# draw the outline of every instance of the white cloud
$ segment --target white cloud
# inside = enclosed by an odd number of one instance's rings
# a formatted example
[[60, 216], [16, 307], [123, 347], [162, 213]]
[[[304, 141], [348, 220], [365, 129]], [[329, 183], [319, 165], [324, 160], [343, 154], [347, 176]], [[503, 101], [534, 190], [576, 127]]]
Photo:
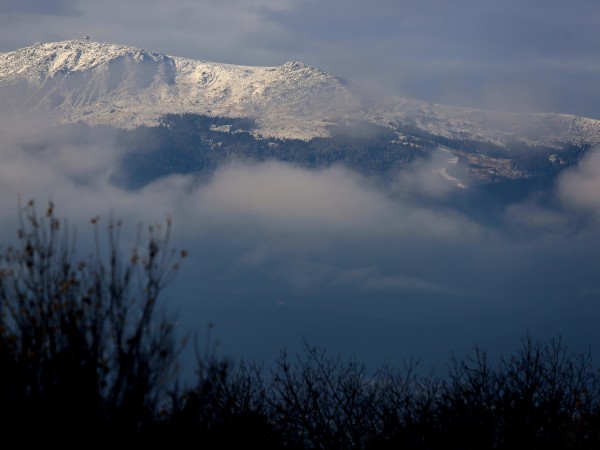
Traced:
[[232, 220], [250, 219], [260, 226], [273, 227], [287, 227], [292, 230], [302, 229], [341, 233], [364, 233], [368, 235], [403, 237], [409, 236], [426, 239], [474, 239], [482, 232], [474, 223], [454, 212], [442, 212], [392, 200], [382, 191], [374, 188], [358, 175], [341, 168], [313, 171], [291, 167], [280, 163], [271, 162], [253, 166], [231, 166], [218, 171], [211, 182], [200, 190], [196, 199], [196, 208], [204, 214]]
[[592, 215], [600, 220], [600, 150], [594, 150], [581, 160], [577, 167], [566, 172], [561, 176], [558, 184], [559, 194], [565, 205], [572, 208]]
[[393, 188], [400, 196], [414, 196], [424, 198], [428, 198], [441, 199], [458, 189], [463, 189], [470, 185], [471, 181], [467, 170], [459, 162], [457, 157], [451, 153], [442, 149], [439, 149], [432, 153], [428, 159], [417, 161], [399, 173], [394, 182]]

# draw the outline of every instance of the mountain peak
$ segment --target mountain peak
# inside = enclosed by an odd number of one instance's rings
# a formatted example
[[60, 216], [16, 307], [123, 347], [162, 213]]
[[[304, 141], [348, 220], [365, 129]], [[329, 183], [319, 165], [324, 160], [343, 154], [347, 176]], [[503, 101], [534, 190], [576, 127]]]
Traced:
[[218, 63], [165, 55], [130, 46], [89, 41], [82, 39], [37, 44], [18, 50], [0, 55], [0, 87], [17, 87], [18, 94], [13, 94], [12, 105], [26, 104], [31, 110], [56, 112], [66, 121], [83, 120], [90, 123], [106, 123], [119, 126], [131, 126], [156, 123], [160, 116], [169, 113], [191, 113], [256, 118], [261, 124], [260, 132], [266, 135], [307, 138], [327, 134], [327, 126], [351, 107], [355, 107], [356, 101], [338, 79], [322, 71], [298, 61], [290, 61], [278, 67], [244, 66]]
[[56, 42], [38, 43], [25, 48], [4, 54], [3, 63], [0, 67], [0, 78], [9, 77], [16, 74], [31, 81], [40, 80], [48, 76], [53, 76], [57, 73], [63, 73], [93, 69], [119, 57], [127, 57], [139, 62], [148, 59], [156, 61], [164, 60], [166, 56], [130, 46], [81, 40], [65, 40]]
[[298, 61], [289, 61], [282, 65], [283, 68], [294, 70], [311, 69], [315, 69], [312, 67], [307, 65], [302, 62]]
[[341, 120], [359, 119], [387, 126], [391, 123], [411, 124], [435, 135], [456, 139], [488, 140], [501, 144], [517, 140], [561, 146], [563, 142], [600, 143], [600, 121], [572, 116], [499, 113], [431, 104], [416, 100], [394, 97], [375, 101], [359, 98], [339, 78], [299, 61], [289, 61], [278, 67], [245, 66], [204, 61], [161, 54], [131, 46], [80, 39], [37, 44], [8, 53], [0, 53], [0, 113], [13, 114], [21, 110], [37, 114], [51, 113], [62, 122], [84, 121], [93, 124], [107, 124], [123, 127], [156, 124], [161, 116], [170, 113], [190, 113], [214, 116], [247, 117], [256, 119], [259, 133], [265, 136], [308, 139], [328, 135], [330, 125]]

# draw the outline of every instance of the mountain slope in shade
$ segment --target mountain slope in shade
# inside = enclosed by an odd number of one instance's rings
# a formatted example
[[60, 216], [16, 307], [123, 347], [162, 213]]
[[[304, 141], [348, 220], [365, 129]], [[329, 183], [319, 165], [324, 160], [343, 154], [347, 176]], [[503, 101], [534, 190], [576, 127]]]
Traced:
[[512, 141], [560, 148], [566, 144], [594, 145], [600, 143], [600, 121], [570, 115], [554, 114], [521, 114], [487, 111], [433, 104], [400, 97], [390, 97], [384, 100], [370, 100], [356, 94], [336, 77], [299, 62], [289, 62], [278, 67], [239, 66], [168, 56], [128, 46], [73, 40], [40, 44], [0, 55], [0, 96], [4, 112], [20, 110], [55, 114], [60, 123], [82, 121], [92, 124], [108, 124], [129, 128], [143, 124], [153, 124], [163, 115], [169, 113], [190, 113], [220, 116], [256, 118], [260, 135], [304, 139], [328, 135], [328, 126], [340, 120], [359, 119], [387, 126], [412, 125], [434, 135], [455, 139], [490, 141], [509, 148]]

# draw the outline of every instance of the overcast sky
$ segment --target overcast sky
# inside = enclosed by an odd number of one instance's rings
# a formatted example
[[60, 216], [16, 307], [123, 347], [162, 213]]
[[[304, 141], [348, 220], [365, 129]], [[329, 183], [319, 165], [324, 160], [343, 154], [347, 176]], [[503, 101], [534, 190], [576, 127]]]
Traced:
[[442, 103], [513, 110], [548, 111], [578, 114], [600, 119], [600, 26], [600, 2], [596, 0], [372, 0], [256, 0], [105, 0], [101, 2], [74, 0], [1, 0], [0, 5], [0, 51], [10, 51], [33, 43], [91, 36], [92, 40], [132, 45], [167, 54], [221, 62], [256, 65], [279, 65], [289, 60], [299, 60], [370, 88]]

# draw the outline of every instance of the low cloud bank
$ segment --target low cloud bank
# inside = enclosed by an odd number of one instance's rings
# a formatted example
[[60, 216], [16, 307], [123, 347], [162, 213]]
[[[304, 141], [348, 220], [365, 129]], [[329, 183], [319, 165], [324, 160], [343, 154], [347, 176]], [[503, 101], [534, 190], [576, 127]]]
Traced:
[[[168, 215], [174, 220], [176, 244], [187, 248], [192, 256], [168, 295], [183, 313], [182, 325], [196, 330], [209, 321], [216, 320], [225, 351], [260, 357], [272, 355], [283, 346], [292, 347], [305, 337], [342, 353], [373, 359], [427, 354], [445, 361], [450, 350], [461, 351], [477, 343], [513, 350], [515, 340], [527, 331], [541, 335], [563, 334], [578, 347], [598, 342], [599, 258], [595, 250], [600, 244], [600, 201], [600, 153], [592, 152], [578, 167], [565, 172], [556, 185], [558, 202], [552, 207], [533, 198], [506, 207], [500, 222], [492, 226], [444, 205], [448, 179], [439, 173], [438, 159], [403, 172], [389, 191], [373, 185], [370, 181], [340, 166], [315, 172], [274, 162], [252, 165], [230, 165], [215, 172], [211, 179], [200, 182], [188, 176], [172, 176], [155, 182], [136, 192], [115, 187], [110, 178], [118, 169], [119, 155], [112, 146], [110, 134], [88, 141], [61, 135], [38, 140], [5, 130], [0, 146], [0, 226], [5, 237], [15, 235], [17, 195], [24, 200], [34, 198], [41, 204], [50, 199], [57, 204], [58, 213], [83, 230], [91, 217], [98, 215], [121, 218], [127, 226], [160, 222]], [[436, 202], [419, 202], [423, 198], [434, 198]]]

